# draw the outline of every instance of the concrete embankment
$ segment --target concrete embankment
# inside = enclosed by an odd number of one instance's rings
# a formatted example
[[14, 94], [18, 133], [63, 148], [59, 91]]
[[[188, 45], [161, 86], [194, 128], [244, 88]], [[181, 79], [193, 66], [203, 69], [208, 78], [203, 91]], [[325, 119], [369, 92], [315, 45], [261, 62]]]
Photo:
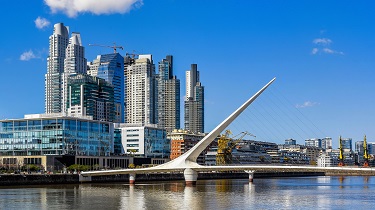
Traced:
[[79, 176], [75, 174], [50, 174], [52, 175], [44, 174], [35, 174], [19, 175], [21, 174], [7, 175], [1, 174], [0, 177], [0, 186], [4, 186], [23, 185], [35, 185], [56, 184], [74, 184], [79, 183]]
[[[0, 186], [34, 185], [63, 184], [77, 184], [81, 183], [78, 174], [54, 174], [44, 175], [40, 174], [14, 175], [5, 175], [1, 174], [0, 177]], [[136, 182], [159, 181], [184, 180], [184, 177], [182, 173], [164, 173], [160, 174], [136, 174]], [[255, 179], [260, 178], [283, 177], [291, 177], [314, 176], [324, 176], [324, 173], [308, 172], [310, 173], [302, 172], [284, 172], [282, 173], [255, 173], [254, 176]], [[209, 179], [248, 179], [248, 173], [198, 173], [198, 180]], [[129, 182], [129, 175], [125, 174], [125, 175], [96, 176], [93, 176], [91, 180], [92, 183], [114, 182]]]

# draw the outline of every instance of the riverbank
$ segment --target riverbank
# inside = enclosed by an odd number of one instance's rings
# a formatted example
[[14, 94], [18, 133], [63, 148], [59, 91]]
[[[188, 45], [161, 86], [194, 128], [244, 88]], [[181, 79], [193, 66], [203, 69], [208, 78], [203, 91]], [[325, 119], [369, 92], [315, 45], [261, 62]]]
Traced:
[[[78, 174], [9, 174], [2, 174], [0, 177], [0, 186], [8, 186], [31, 185], [44, 185], [67, 184], [77, 184], [81, 183]], [[161, 173], [157, 174], [136, 174], [136, 182], [159, 181], [184, 180], [183, 173]], [[248, 173], [230, 173], [226, 172], [224, 173], [198, 173], [198, 180], [228, 179], [248, 179]], [[281, 173], [255, 173], [254, 176], [255, 179], [261, 178], [284, 177], [293, 177], [316, 176], [324, 176], [324, 173], [316, 172], [283, 172]], [[129, 175], [125, 174], [121, 175], [97, 176], [92, 176], [92, 181], [89, 183], [117, 182], [129, 182]]]

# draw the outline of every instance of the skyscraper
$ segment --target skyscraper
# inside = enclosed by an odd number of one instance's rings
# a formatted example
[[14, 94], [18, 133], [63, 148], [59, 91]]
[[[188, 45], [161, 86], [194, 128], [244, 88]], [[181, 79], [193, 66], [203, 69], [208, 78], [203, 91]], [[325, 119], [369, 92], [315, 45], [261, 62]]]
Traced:
[[73, 32], [70, 39], [69, 38], [69, 43], [66, 49], [65, 57], [64, 62], [64, 71], [61, 76], [62, 80], [63, 95], [62, 96], [62, 112], [66, 112], [67, 111], [68, 93], [68, 79], [70, 75], [79, 74], [85, 74], [87, 69], [87, 61], [85, 57], [84, 56], [84, 47], [82, 46], [81, 37], [79, 33]]
[[160, 128], [164, 128], [168, 131], [172, 131], [174, 129], [180, 129], [180, 80], [175, 76], [173, 76], [173, 56], [169, 54], [166, 58], [159, 62], [159, 73], [157, 76], [157, 111], [157, 123]]
[[156, 104], [155, 97], [156, 93], [155, 74], [155, 69], [152, 58], [152, 55], [139, 55], [138, 59], [131, 60], [125, 59], [127, 62], [124, 69], [125, 79], [125, 93], [126, 97], [125, 101], [126, 107], [126, 123], [154, 124], [156, 123]]
[[69, 32], [68, 28], [62, 23], [58, 23], [54, 25], [54, 29], [53, 33], [49, 38], [49, 55], [47, 59], [47, 73], [45, 76], [45, 113], [58, 113], [62, 112], [63, 104], [62, 98], [63, 92], [63, 85], [61, 76], [64, 71], [64, 61], [67, 47], [69, 43]]
[[186, 94], [184, 106], [185, 116], [184, 123], [185, 129], [196, 133], [201, 132], [199, 133], [204, 133], [204, 86], [200, 83], [199, 72], [197, 69], [197, 64], [191, 64], [191, 69], [186, 72]]
[[115, 114], [115, 118], [114, 122], [119, 123], [124, 122], [124, 58], [118, 53], [113, 53], [111, 54], [99, 55], [93, 62], [89, 63], [88, 68], [89, 68], [88, 73], [92, 76], [96, 76], [104, 79], [112, 85], [114, 89]]

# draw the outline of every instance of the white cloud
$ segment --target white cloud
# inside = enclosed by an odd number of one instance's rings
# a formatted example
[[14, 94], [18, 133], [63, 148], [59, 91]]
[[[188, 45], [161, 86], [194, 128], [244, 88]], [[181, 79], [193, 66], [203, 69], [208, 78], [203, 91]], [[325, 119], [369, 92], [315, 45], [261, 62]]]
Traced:
[[344, 55], [344, 53], [343, 52], [334, 50], [329, 47], [332, 42], [332, 40], [328, 38], [317, 38], [312, 41], [314, 45], [314, 47], [311, 52], [312, 55], [316, 55], [319, 52], [323, 52], [318, 54], [321, 54], [323, 53], [328, 54], [335, 54]]
[[314, 44], [323, 45], [325, 46], [328, 45], [332, 43], [332, 40], [327, 38], [316, 38], [318, 39], [314, 39], [313, 42]]
[[318, 104], [320, 103], [316, 102], [307, 101], [302, 104], [298, 104], [297, 103], [296, 108], [302, 108], [311, 107], [316, 105], [320, 105]]
[[36, 55], [35, 55], [33, 51], [32, 50], [28, 50], [30, 51], [27, 51], [21, 54], [20, 56], [20, 60], [23, 61], [28, 61], [32, 59], [39, 58], [41, 57]]
[[45, 4], [50, 7], [51, 11], [54, 13], [61, 12], [65, 13], [68, 17], [76, 17], [80, 13], [92, 13], [97, 15], [106, 14], [118, 13], [123, 14], [130, 11], [133, 7], [137, 8], [143, 5], [143, 0], [44, 0]]
[[340, 51], [336, 51], [329, 48], [324, 48], [322, 51], [328, 54], [337, 54], [344, 55], [344, 53]]
[[34, 22], [36, 27], [39, 29], [42, 29], [49, 26], [50, 24], [50, 23], [47, 19], [40, 17], [38, 17]]
[[313, 48], [311, 53], [314, 55], [319, 51], [318, 48]]

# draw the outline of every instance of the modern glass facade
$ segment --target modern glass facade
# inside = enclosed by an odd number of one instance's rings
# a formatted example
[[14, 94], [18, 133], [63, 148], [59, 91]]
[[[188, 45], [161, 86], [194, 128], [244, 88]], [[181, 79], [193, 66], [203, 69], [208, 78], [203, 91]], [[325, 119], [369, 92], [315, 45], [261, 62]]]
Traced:
[[64, 155], [68, 154], [72, 155], [93, 156], [108, 156], [113, 150], [113, 124], [109, 122], [105, 122], [69, 117], [43, 117], [37, 118], [10, 120], [0, 120], [0, 156], [15, 156], [38, 155]]
[[169, 158], [170, 154], [170, 141], [167, 137], [167, 133], [165, 129], [158, 128], [156, 125], [147, 125], [145, 126], [133, 124], [120, 124], [117, 130], [121, 130], [121, 139], [122, 143], [123, 151], [127, 154], [145, 157], [158, 158]]
[[114, 106], [115, 114], [115, 122], [119, 123], [124, 122], [124, 58], [118, 53], [114, 53], [112, 54], [107, 54], [98, 56], [97, 60], [95, 60], [93, 65], [98, 65], [96, 66], [91, 66], [91, 68], [96, 69], [97, 67], [97, 72], [94, 72], [98, 75], [90, 75], [92, 76], [96, 76], [100, 78], [104, 79], [112, 85], [114, 89], [114, 96], [115, 108]]
[[113, 86], [111, 85], [103, 79], [84, 74], [78, 74], [69, 76], [69, 91], [67, 104], [69, 116], [92, 116], [94, 120], [99, 120], [104, 121], [113, 122], [115, 118], [114, 105], [114, 93]]

